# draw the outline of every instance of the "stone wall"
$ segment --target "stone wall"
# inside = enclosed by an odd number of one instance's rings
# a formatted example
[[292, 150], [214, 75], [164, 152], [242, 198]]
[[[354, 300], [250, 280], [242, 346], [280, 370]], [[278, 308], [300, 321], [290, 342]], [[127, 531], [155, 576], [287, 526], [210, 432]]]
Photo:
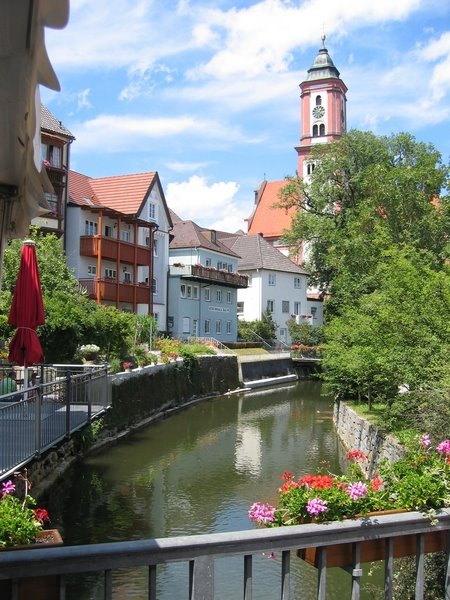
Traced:
[[362, 465], [365, 468], [367, 475], [372, 476], [376, 470], [376, 466], [381, 459], [386, 458], [393, 461], [397, 460], [403, 456], [403, 449], [396, 439], [391, 436], [384, 430], [375, 426], [359, 415], [347, 404], [343, 401], [339, 401], [334, 403], [334, 412], [333, 419], [337, 434], [347, 449], [358, 449], [364, 452], [368, 458], [368, 462]]

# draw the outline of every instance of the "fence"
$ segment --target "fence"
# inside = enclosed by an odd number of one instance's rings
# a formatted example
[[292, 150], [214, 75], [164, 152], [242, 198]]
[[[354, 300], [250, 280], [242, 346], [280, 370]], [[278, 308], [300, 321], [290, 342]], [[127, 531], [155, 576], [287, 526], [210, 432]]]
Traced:
[[[232, 597], [251, 600], [253, 583], [262, 574], [253, 558], [263, 552], [276, 552], [276, 560], [279, 566], [279, 593], [271, 597], [286, 600], [291, 599], [291, 555], [300, 549], [317, 548], [318, 555], [316, 600], [325, 600], [327, 591], [327, 555], [334, 546], [345, 544], [351, 544], [351, 559], [347, 569], [351, 583], [351, 594], [341, 598], [359, 600], [361, 595], [361, 548], [373, 541], [382, 545], [384, 553], [384, 600], [392, 600], [396, 540], [407, 535], [411, 536], [407, 553], [416, 557], [415, 600], [422, 600], [425, 594], [424, 563], [425, 553], [430, 551], [426, 544], [428, 538], [437, 539], [447, 558], [444, 598], [450, 598], [449, 544], [450, 540], [450, 509], [439, 511], [436, 525], [429, 518], [414, 512], [335, 522], [235, 532], [65, 547], [45, 549], [0, 552], [0, 579], [12, 579], [12, 598], [21, 578], [97, 572], [103, 581], [103, 599], [110, 600], [113, 596], [113, 569], [117, 569], [147, 567], [147, 580], [139, 598], [156, 600], [159, 566], [166, 570], [168, 564], [180, 561], [188, 562], [189, 567], [186, 571], [185, 593], [181, 596], [194, 600], [214, 600], [214, 563], [229, 555], [241, 557], [241, 567], [230, 574], [240, 591]], [[64, 576], [58, 583], [60, 600], [65, 597]]]
[[43, 365], [35, 368], [40, 374], [34, 385], [26, 386], [28, 373], [24, 373], [23, 381], [18, 377], [19, 384], [16, 392], [0, 396], [0, 478], [5, 478], [47, 449], [64, 439], [69, 437], [71, 433], [82, 427], [111, 404], [111, 385], [108, 379], [107, 366], [53, 365]]

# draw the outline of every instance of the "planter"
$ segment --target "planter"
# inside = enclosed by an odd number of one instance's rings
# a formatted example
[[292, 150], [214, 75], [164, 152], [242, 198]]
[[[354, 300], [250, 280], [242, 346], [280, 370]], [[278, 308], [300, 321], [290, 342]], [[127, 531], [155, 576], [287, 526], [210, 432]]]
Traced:
[[[352, 544], [350, 543], [335, 545], [327, 545], [327, 567], [340, 567], [345, 569], [352, 568]], [[377, 561], [385, 559], [385, 553], [386, 539], [374, 539], [360, 542], [360, 563]], [[402, 535], [393, 538], [393, 554], [394, 558], [404, 557], [416, 554], [416, 534], [410, 535]], [[443, 551], [446, 549], [446, 531], [437, 531], [424, 534], [424, 541], [425, 553], [429, 553]], [[297, 556], [309, 564], [317, 568], [318, 566], [318, 556], [317, 547], [302, 549], [297, 551]], [[406, 512], [401, 510], [394, 510], [390, 511], [382, 511], [374, 513], [368, 513], [368, 517], [373, 516]]]
[[[59, 600], [60, 596], [61, 580], [60, 576], [56, 575], [47, 575], [49, 576], [29, 577], [25, 577], [14, 580], [0, 580], [0, 599], [5, 600]], [[2, 551], [15, 551], [53, 547], [63, 545], [63, 541], [57, 529], [52, 530], [43, 530], [38, 533], [35, 543], [7, 548]]]

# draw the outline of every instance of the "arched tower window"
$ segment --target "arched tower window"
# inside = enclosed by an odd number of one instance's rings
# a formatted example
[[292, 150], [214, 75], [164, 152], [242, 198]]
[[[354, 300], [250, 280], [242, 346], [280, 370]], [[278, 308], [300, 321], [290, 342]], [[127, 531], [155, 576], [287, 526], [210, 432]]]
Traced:
[[313, 126], [313, 137], [318, 137], [319, 133], [318, 132], [318, 125], [316, 124], [314, 125]]
[[322, 104], [322, 99], [320, 95], [319, 95], [317, 96], [316, 97], [316, 106], [321, 106]]
[[326, 135], [325, 134], [325, 126], [324, 124], [320, 124], [320, 131], [319, 135], [322, 136]]
[[314, 172], [315, 167], [315, 163], [308, 163], [307, 168], [307, 174], [310, 175]]

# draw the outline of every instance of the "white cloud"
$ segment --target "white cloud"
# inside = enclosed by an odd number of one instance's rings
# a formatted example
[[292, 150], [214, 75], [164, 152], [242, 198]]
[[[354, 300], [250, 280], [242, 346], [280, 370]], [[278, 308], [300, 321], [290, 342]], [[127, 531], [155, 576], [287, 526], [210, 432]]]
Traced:
[[170, 183], [166, 186], [165, 194], [168, 205], [184, 220], [193, 220], [202, 226], [230, 231], [245, 228], [244, 220], [248, 215], [247, 209], [236, 203], [236, 196], [240, 186], [234, 181], [209, 183], [205, 177], [194, 175], [187, 181], [176, 183]]
[[207, 167], [210, 163], [206, 162], [174, 162], [166, 163], [166, 167], [173, 171], [178, 172], [190, 172], [198, 170]]
[[[96, 152], [114, 152], [128, 150], [144, 150], [149, 141], [189, 135], [194, 142], [202, 140], [217, 146], [218, 144], [227, 145], [246, 141], [237, 127], [229, 127], [221, 123], [192, 116], [148, 118], [137, 115], [111, 115], [105, 114], [78, 124], [70, 125], [77, 139], [77, 150], [81, 152], [85, 151]], [[99, 145], [99, 140], [103, 141]]]
[[87, 88], [78, 93], [78, 110], [80, 110], [86, 108], [92, 108], [92, 104], [89, 99], [90, 92], [90, 88]]

